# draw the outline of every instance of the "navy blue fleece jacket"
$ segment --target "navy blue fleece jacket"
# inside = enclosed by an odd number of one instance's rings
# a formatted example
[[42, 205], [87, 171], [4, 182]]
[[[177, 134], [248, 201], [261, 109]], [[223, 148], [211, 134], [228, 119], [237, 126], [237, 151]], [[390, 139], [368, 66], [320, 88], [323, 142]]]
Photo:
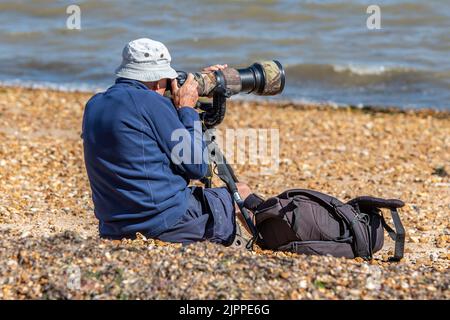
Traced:
[[[205, 147], [200, 126], [194, 126], [194, 122], [199, 121], [199, 115], [194, 109], [187, 107], [175, 108], [170, 100], [150, 90], [140, 82], [119, 77], [115, 84], [105, 92], [94, 95], [86, 105], [83, 118], [82, 132], [85, 163], [92, 191], [95, 214], [99, 221], [99, 231], [101, 236], [111, 238], [133, 237], [137, 231], [149, 237], [154, 237], [172, 227], [187, 210], [188, 199], [191, 195], [191, 190], [188, 186], [189, 179], [199, 179], [206, 174], [207, 166], [202, 157], [198, 157], [198, 153], [203, 151]], [[191, 151], [191, 161], [179, 163], [171, 160], [172, 150], [179, 150], [180, 142], [188, 143]], [[172, 134], [176, 129], [184, 129], [190, 139], [183, 138], [173, 141]], [[197, 155], [194, 160], [195, 151]]]

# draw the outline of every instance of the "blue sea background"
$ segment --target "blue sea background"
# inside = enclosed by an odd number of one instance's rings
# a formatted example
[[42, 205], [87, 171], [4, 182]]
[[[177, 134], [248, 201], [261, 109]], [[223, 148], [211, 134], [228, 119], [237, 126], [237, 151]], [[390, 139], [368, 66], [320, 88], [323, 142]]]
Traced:
[[[211, 64], [222, 63], [242, 67], [263, 59], [277, 59], [285, 66], [287, 78], [286, 90], [274, 99], [357, 105], [395, 106], [403, 108], [425, 108], [450, 109], [450, 0], [414, 1], [376, 1], [381, 10], [381, 30], [369, 30], [365, 23], [369, 15], [366, 10], [374, 1], [336, 1], [328, 0], [314, 1], [272, 0], [244, 1], [182, 0], [124, 1], [55, 1], [43, 0], [23, 1], [0, 1], [0, 83], [7, 85], [40, 86], [69, 90], [102, 90], [114, 81], [114, 69], [120, 64], [122, 47], [129, 41], [144, 36], [164, 42], [171, 52], [175, 69], [194, 71]], [[72, 4], [80, 5], [81, 13], [81, 30], [68, 30], [66, 26], [67, 15], [66, 8]], [[256, 98], [242, 95], [241, 98]]]

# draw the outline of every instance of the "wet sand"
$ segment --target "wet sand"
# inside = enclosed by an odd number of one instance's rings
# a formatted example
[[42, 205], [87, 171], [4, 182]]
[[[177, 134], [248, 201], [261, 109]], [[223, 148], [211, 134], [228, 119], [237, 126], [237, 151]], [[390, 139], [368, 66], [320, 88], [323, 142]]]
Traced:
[[[448, 268], [450, 257], [448, 249], [450, 238], [450, 112], [356, 109], [327, 106], [240, 102], [230, 102], [225, 122], [218, 128], [278, 128], [280, 138], [280, 167], [275, 175], [261, 175], [257, 165], [235, 165], [236, 173], [240, 179], [265, 196], [273, 195], [292, 187], [310, 188], [334, 195], [345, 201], [360, 195], [401, 198], [407, 204], [400, 214], [407, 231], [406, 258], [398, 264], [385, 262], [392, 251], [392, 241], [386, 236], [386, 244], [372, 262], [266, 252], [248, 253], [203, 243], [184, 248], [144, 239], [114, 242], [99, 240], [82, 153], [81, 124], [84, 105], [91, 94], [17, 88], [0, 88], [0, 229], [0, 298], [233, 298], [311, 299], [382, 298], [450, 298]], [[81, 278], [80, 287], [68, 286], [68, 270], [74, 266], [80, 270]]]

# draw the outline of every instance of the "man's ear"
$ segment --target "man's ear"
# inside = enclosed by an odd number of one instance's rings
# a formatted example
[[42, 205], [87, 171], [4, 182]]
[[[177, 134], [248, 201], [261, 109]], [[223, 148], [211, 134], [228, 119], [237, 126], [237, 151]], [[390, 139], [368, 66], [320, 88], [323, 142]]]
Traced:
[[162, 79], [160, 80], [156, 83], [157, 87], [156, 89], [158, 90], [161, 89], [166, 89], [167, 85], [167, 79]]
[[149, 85], [150, 89], [153, 90], [158, 90], [159, 88], [159, 82], [157, 81], [153, 81], [155, 82], [151, 82]]

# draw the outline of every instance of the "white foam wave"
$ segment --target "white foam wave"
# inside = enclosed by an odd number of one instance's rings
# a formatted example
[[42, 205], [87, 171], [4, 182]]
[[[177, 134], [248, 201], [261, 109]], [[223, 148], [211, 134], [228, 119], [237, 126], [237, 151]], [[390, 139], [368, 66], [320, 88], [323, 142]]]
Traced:
[[399, 70], [398, 69], [385, 67], [386, 66], [378, 66], [358, 65], [350, 64], [348, 65], [333, 65], [333, 70], [336, 72], [349, 72], [353, 74], [362, 76], [369, 75], [381, 75], [384, 73], [395, 70]]

